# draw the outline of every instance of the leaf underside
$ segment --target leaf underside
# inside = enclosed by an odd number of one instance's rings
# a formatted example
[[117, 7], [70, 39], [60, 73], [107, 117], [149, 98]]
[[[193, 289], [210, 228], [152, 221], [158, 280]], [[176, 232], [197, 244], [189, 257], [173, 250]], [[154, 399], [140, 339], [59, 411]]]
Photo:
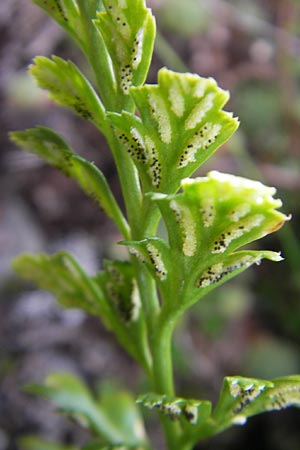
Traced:
[[[276, 410], [282, 409], [293, 406], [300, 407], [300, 375], [295, 375], [274, 379], [270, 381], [236, 376], [225, 378], [218, 403], [211, 413], [211, 402], [163, 396], [151, 393], [140, 396], [137, 401], [145, 407], [149, 409], [153, 409], [157, 410], [173, 420], [179, 420], [184, 430], [182, 442], [189, 442], [191, 445], [199, 440], [203, 440], [224, 430], [233, 425], [244, 425], [248, 418], [261, 413]], [[187, 413], [187, 408], [189, 408], [190, 413]]]
[[139, 446], [143, 447], [146, 443], [145, 432], [143, 422], [139, 411], [131, 394], [114, 385], [104, 384], [96, 395], [91, 392], [81, 379], [72, 374], [60, 373], [53, 373], [47, 376], [44, 384], [39, 384], [27, 386], [26, 390], [31, 393], [44, 397], [52, 401], [60, 410], [74, 419], [82, 425], [87, 427], [94, 433], [97, 438], [101, 438], [101, 448], [108, 446], [112, 448], [116, 448], [120, 445], [130, 448], [134, 446]]
[[140, 118], [125, 111], [121, 114], [112, 113], [108, 114], [110, 120], [115, 129], [116, 136], [124, 148], [132, 157], [138, 169], [145, 191], [156, 191], [168, 193], [173, 193], [177, 191], [181, 179], [190, 175], [230, 137], [237, 128], [238, 122], [231, 114], [221, 110], [229, 97], [229, 93], [219, 88], [215, 80], [202, 78], [197, 75], [176, 73], [162, 68], [158, 75], [158, 84], [132, 87], [130, 91], [139, 112]]
[[140, 299], [133, 273], [132, 265], [126, 262], [112, 261], [106, 262], [104, 269], [93, 277], [88, 276], [78, 264], [73, 257], [65, 252], [59, 252], [53, 255], [41, 254], [34, 255], [24, 254], [14, 259], [13, 267], [18, 274], [42, 288], [50, 291], [62, 306], [70, 308], [79, 308], [100, 318], [109, 330], [113, 330], [120, 342], [133, 357], [144, 367], [147, 363], [147, 343], [145, 339], [145, 325], [143, 313], [141, 309]]
[[206, 177], [182, 180], [182, 192], [175, 195], [153, 194], [152, 199], [159, 207], [167, 228], [168, 242], [158, 238], [149, 238], [139, 241], [124, 241], [131, 253], [144, 263], [156, 279], [163, 296], [163, 301], [168, 302], [169, 307], [175, 312], [179, 309], [185, 309], [208, 292], [252, 265], [259, 264], [263, 258], [278, 261], [282, 259], [279, 253], [269, 251], [237, 249], [278, 229], [289, 217], [276, 210], [281, 206], [281, 201], [273, 198], [276, 189], [267, 187], [261, 183], [230, 175], [211, 172]]
[[72, 178], [77, 181], [82, 190], [88, 195], [93, 198], [109, 217], [113, 219], [120, 231], [124, 236], [128, 235], [128, 226], [118, 205], [102, 172], [92, 163], [78, 155], [73, 151], [59, 134], [46, 127], [39, 126], [35, 128], [22, 131], [11, 132], [10, 137], [16, 144], [37, 155], [61, 171], [67, 176]]
[[121, 2], [117, 0], [102, 0], [106, 11], [99, 12], [94, 23], [102, 36], [109, 54], [111, 58], [116, 84], [121, 95], [127, 97], [129, 94], [130, 87], [141, 85], [145, 81], [150, 65], [152, 55], [155, 33], [155, 22], [150, 10], [146, 8], [143, 0], [125, 0]]
[[102, 131], [105, 119], [104, 115], [105, 111], [100, 99], [91, 84], [73, 62], [67, 61], [59, 57], [53, 55], [51, 59], [41, 56], [34, 58], [34, 63], [29, 67], [29, 72], [39, 87], [48, 91], [50, 98], [58, 104], [69, 108], [82, 118], [91, 122]]

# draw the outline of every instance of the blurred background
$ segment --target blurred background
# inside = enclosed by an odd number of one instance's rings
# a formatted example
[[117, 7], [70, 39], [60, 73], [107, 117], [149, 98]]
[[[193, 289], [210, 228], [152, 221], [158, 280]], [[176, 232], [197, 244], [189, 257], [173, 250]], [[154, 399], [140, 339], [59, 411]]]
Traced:
[[[236, 135], [201, 168], [196, 175], [205, 175], [208, 170], [215, 169], [259, 180], [278, 188], [278, 197], [283, 199], [285, 213], [292, 213], [293, 219], [281, 231], [256, 243], [257, 248], [281, 250], [285, 260], [277, 264], [266, 262], [231, 281], [193, 309], [178, 328], [173, 346], [178, 395], [216, 400], [224, 375], [238, 375], [268, 378], [300, 372], [300, 125], [300, 6], [297, 0], [148, 0], [157, 20], [158, 36], [149, 82], [155, 83], [157, 70], [163, 66], [179, 71], [189, 71], [215, 78], [221, 86], [232, 93], [227, 109], [240, 118], [241, 125]], [[1, 130], [0, 183], [0, 450], [22, 450], [19, 440], [23, 435], [35, 433], [46, 439], [80, 445], [86, 441], [85, 432], [58, 416], [46, 401], [31, 397], [22, 391], [23, 384], [42, 380], [48, 372], [60, 370], [73, 372], [82, 376], [92, 385], [106, 378], [119, 380], [125, 387], [139, 391], [145, 382], [138, 368], [97, 320], [86, 316], [79, 311], [59, 309], [50, 294], [36, 290], [15, 277], [9, 266], [11, 258], [22, 252], [54, 251], [64, 249], [73, 253], [91, 274], [100, 269], [102, 257], [116, 258], [122, 250], [114, 244], [119, 238], [116, 230], [93, 202], [82, 194], [75, 184], [37, 158], [17, 148], [8, 140], [7, 132], [40, 124], [48, 126], [63, 134], [75, 150], [100, 166], [119, 199], [120, 193], [112, 159], [102, 138], [96, 130], [66, 110], [57, 107], [28, 78], [26, 70], [34, 56], [55, 54], [75, 61], [84, 71], [89, 72], [81, 55], [69, 38], [29, 0], [0, 0], [0, 93], [1, 97], [0, 126]], [[291, 409], [255, 417], [245, 427], [233, 428], [196, 449], [241, 450], [300, 450], [300, 410]], [[156, 450], [162, 450], [161, 437], [151, 414], [149, 424]]]

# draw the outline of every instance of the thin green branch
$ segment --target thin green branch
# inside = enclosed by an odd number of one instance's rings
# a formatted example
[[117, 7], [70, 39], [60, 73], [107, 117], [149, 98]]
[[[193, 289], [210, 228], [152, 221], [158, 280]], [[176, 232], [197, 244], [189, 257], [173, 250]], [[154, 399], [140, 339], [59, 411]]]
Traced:
[[116, 83], [110, 57], [107, 51], [104, 41], [94, 25], [93, 20], [90, 16], [89, 2], [85, 0], [78, 0], [77, 2], [79, 7], [86, 34], [86, 44], [83, 50], [94, 72], [101, 98], [106, 109], [110, 110], [114, 110], [114, 102], [116, 90]]
[[[153, 362], [153, 387], [155, 392], [161, 394], [174, 397], [175, 393], [172, 360], [172, 353], [171, 348], [172, 342], [172, 338], [175, 322], [171, 321], [162, 323], [161, 320], [153, 331], [150, 343], [152, 352]], [[160, 419], [165, 432], [166, 440], [169, 450], [181, 450], [178, 444], [182, 431], [178, 422], [173, 422], [170, 418], [160, 414]]]

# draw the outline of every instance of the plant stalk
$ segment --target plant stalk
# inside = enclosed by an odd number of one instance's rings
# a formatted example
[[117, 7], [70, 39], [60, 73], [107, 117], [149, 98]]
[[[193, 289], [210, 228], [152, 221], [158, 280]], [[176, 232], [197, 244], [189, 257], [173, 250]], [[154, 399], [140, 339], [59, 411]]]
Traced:
[[116, 92], [116, 83], [111, 65], [110, 57], [103, 40], [90, 17], [89, 2], [82, 0], [78, 0], [78, 5], [80, 9], [81, 17], [84, 24], [84, 29], [86, 32], [86, 45], [82, 49], [94, 72], [99, 92], [105, 108], [109, 110], [115, 110], [115, 105], [111, 103], [113, 98], [115, 101], [115, 95], [111, 94]]
[[[150, 344], [153, 360], [153, 388], [156, 393], [173, 397], [175, 394], [172, 358], [172, 337], [175, 323], [173, 321], [165, 322], [159, 321], [159, 323], [152, 335], [152, 340]], [[169, 450], [181, 450], [178, 445], [179, 440], [182, 432], [179, 422], [172, 421], [169, 417], [161, 414], [160, 418], [164, 431], [167, 445]]]

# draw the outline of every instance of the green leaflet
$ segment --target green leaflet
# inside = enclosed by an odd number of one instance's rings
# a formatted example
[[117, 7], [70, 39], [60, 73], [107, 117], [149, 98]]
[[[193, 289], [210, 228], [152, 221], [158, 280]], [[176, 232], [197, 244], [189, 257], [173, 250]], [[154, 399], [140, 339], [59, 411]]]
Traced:
[[62, 306], [73, 308], [78, 308], [101, 318], [107, 328], [112, 329], [120, 342], [133, 357], [143, 366], [148, 368], [150, 364], [148, 352], [148, 346], [145, 334], [145, 326], [143, 314], [140, 308], [139, 294], [136, 283], [133, 277], [133, 270], [129, 263], [117, 262], [106, 262], [105, 269], [94, 277], [89, 277], [74, 259], [68, 254], [64, 252], [59, 252], [53, 255], [39, 254], [35, 255], [23, 254], [14, 259], [13, 266], [14, 270], [25, 279], [32, 281], [40, 287], [52, 292]]
[[[86, 32], [85, 23], [81, 9], [81, 0], [33, 0], [33, 3], [37, 4], [41, 8], [55, 21], [70, 34], [73, 39], [84, 49], [87, 45], [86, 38]], [[87, 16], [90, 22], [96, 17], [96, 13], [102, 9], [103, 9], [102, 0], [88, 0], [86, 8]]]
[[199, 425], [199, 423], [205, 422], [211, 414], [211, 402], [173, 397], [165, 395], [161, 395], [154, 393], [149, 393], [138, 396], [137, 402], [150, 410], [154, 409], [170, 418], [172, 420], [178, 420], [185, 426], [188, 424], [194, 426]]
[[300, 407], [300, 375], [293, 375], [274, 379], [270, 381], [240, 377], [225, 377], [219, 401], [212, 415], [212, 421], [213, 425], [210, 431], [210, 435], [215, 434], [233, 425], [241, 425], [245, 424], [248, 418], [257, 414], [269, 411], [283, 409], [292, 406]]
[[33, 255], [29, 254], [24, 254], [19, 256], [13, 260], [13, 267], [19, 275], [28, 280], [33, 281], [39, 286], [52, 292], [56, 297], [59, 303], [65, 307], [78, 308], [86, 311], [91, 314], [100, 316], [108, 327], [111, 327], [110, 313], [105, 303], [105, 299], [103, 294], [95, 282], [85, 273], [71, 256], [64, 252], [59, 252], [54, 255], [40, 254]]
[[[41, 8], [55, 21], [70, 34], [73, 39], [82, 47], [86, 46], [85, 45], [85, 29], [80, 12], [77, 0], [34, 0], [32, 1]], [[101, 6], [102, 0], [89, 0], [91, 11], [95, 12], [94, 13], [93, 18], [96, 14], [96, 10]]]
[[139, 409], [136, 404], [135, 399], [132, 394], [114, 383], [108, 381], [101, 384], [97, 392], [97, 396], [99, 399], [99, 403], [109, 416], [112, 422], [113, 422], [119, 427], [128, 433], [128, 437], [124, 443], [125, 444], [131, 447], [131, 446], [140, 444], [142, 446], [146, 445], [147, 441], [142, 416]]
[[18, 131], [10, 133], [11, 139], [18, 145], [38, 155], [70, 177], [74, 178], [78, 183], [86, 194], [92, 197], [101, 206], [108, 216], [114, 220], [120, 231], [124, 236], [128, 236], [129, 232], [128, 225], [117, 203], [103, 174], [94, 164], [75, 154], [60, 135], [45, 127], [38, 127], [22, 131]]
[[116, 98], [116, 80], [115, 80], [110, 56], [101, 35], [94, 24], [97, 14], [104, 9], [102, 0], [32, 0], [43, 9], [63, 28], [68, 32], [84, 53], [94, 72], [95, 78], [97, 82], [97, 86], [103, 102], [108, 109], [114, 109], [117, 103]]
[[185, 309], [209, 291], [254, 264], [259, 264], [264, 257], [277, 262], [282, 259], [278, 253], [266, 251], [235, 250], [278, 229], [289, 217], [275, 210], [281, 206], [281, 201], [273, 198], [276, 190], [257, 182], [217, 172], [210, 172], [207, 177], [183, 180], [181, 185], [184, 192], [174, 195], [152, 194], [152, 198], [160, 208], [168, 233], [168, 244], [159, 238], [148, 238], [141, 241], [124, 241], [134, 255], [144, 263], [156, 278], [162, 293], [163, 300], [174, 313]]
[[104, 268], [106, 269], [98, 274], [95, 279], [105, 293], [116, 313], [124, 323], [130, 323], [135, 322], [139, 319], [141, 311], [141, 306], [137, 284], [133, 277], [132, 265], [130, 263], [121, 261], [104, 261]]
[[48, 91], [51, 98], [58, 104], [69, 108], [81, 117], [91, 122], [102, 131], [105, 130], [106, 123], [105, 112], [104, 108], [97, 94], [89, 82], [72, 61], [67, 61], [54, 55], [51, 59], [41, 56], [34, 58], [34, 64], [31, 65], [29, 71], [37, 83], [39, 87]]
[[189, 444], [192, 448], [195, 443], [221, 432], [233, 425], [244, 425], [248, 418], [260, 413], [295, 406], [300, 407], [300, 375], [296, 375], [273, 379], [271, 381], [247, 378], [237, 376], [233, 377], [225, 377], [219, 400], [213, 412], [210, 401], [184, 399], [151, 393], [139, 396], [137, 402], [150, 409], [155, 409], [167, 416], [172, 420], [179, 420], [184, 430], [183, 436], [178, 444], [179, 448], [183, 444]]
[[123, 445], [128, 446], [141, 445], [145, 444], [146, 438], [142, 419], [133, 399], [129, 393], [115, 386], [104, 385], [97, 396], [91, 393], [85, 384], [75, 375], [64, 373], [53, 373], [48, 375], [43, 385], [29, 385], [26, 390], [30, 392], [50, 399], [63, 412], [69, 415], [76, 420], [82, 425], [87, 427], [101, 439], [102, 445]]
[[[178, 300], [180, 304], [174, 304], [175, 300], [174, 296], [170, 302], [174, 307], [174, 311], [183, 307], [184, 309], [192, 304], [211, 290], [219, 286], [233, 277], [240, 273], [254, 264], [259, 265], [263, 259], [268, 259], [272, 261], [278, 261], [282, 260], [280, 254], [272, 251], [253, 251], [249, 250], [237, 251], [229, 255], [217, 259], [217, 262], [208, 266], [203, 270], [200, 263], [191, 269], [189, 265], [184, 273], [180, 272], [180, 269], [185, 266], [185, 257], [178, 254], [175, 249], [170, 249], [166, 242], [158, 238], [147, 238], [141, 241], [123, 241], [122, 244], [128, 246], [129, 252], [141, 262], [146, 265], [153, 277], [155, 277], [160, 290], [163, 294], [163, 298], [168, 299], [171, 290], [177, 291]], [[173, 265], [171, 258], [177, 253], [177, 259], [173, 259]], [[184, 292], [188, 292], [186, 296]]]
[[124, 245], [128, 245], [129, 253], [134, 256], [142, 263], [147, 265], [147, 267], [151, 273], [156, 279], [159, 284], [164, 283], [169, 277], [169, 272], [171, 271], [170, 250], [166, 242], [158, 238], [155, 237], [151, 238], [147, 238], [141, 241], [126, 241], [120, 242]]
[[128, 94], [131, 85], [137, 86], [145, 82], [151, 60], [153, 50], [155, 34], [155, 22], [150, 10], [146, 8], [144, 0], [125, 0], [121, 2], [117, 0], [65, 0], [33, 0], [62, 27], [71, 35], [85, 53], [95, 73], [99, 91], [106, 108], [118, 111], [125, 109], [132, 109], [133, 103]]
[[175, 73], [166, 69], [161, 69], [158, 74], [158, 84], [131, 88], [130, 92], [140, 113], [140, 118], [126, 112], [119, 114], [111, 113], [109, 117], [116, 130], [116, 134], [125, 151], [131, 155], [137, 166], [144, 186], [145, 191], [159, 190], [159, 192], [174, 193], [178, 189], [181, 179], [190, 175], [221, 145], [232, 135], [238, 126], [238, 122], [230, 113], [224, 112], [222, 108], [229, 98], [229, 94], [218, 87], [214, 80], [202, 78], [196, 75]]
[[94, 278], [95, 281], [100, 287], [106, 298], [113, 318], [113, 328], [120, 341], [127, 349], [144, 367], [148, 368], [151, 364], [149, 358], [144, 313], [142, 309], [140, 296], [132, 265], [131, 263], [124, 261], [104, 261], [104, 270], [98, 273]]
[[[103, 38], [112, 62], [113, 67], [121, 104], [128, 102], [130, 87], [140, 85], [145, 81], [151, 60], [153, 49], [155, 34], [155, 22], [150, 10], [146, 8], [144, 0], [103, 0], [106, 11], [98, 13], [95, 24]], [[125, 108], [120, 105], [120, 110]]]
[[183, 180], [181, 184], [183, 192], [179, 194], [167, 196], [159, 194], [152, 197], [160, 207], [168, 230], [170, 245], [180, 246], [183, 254], [188, 257], [200, 256], [197, 248], [202, 247], [201, 260], [210, 255], [225, 255], [243, 245], [260, 238], [278, 229], [289, 217], [276, 210], [282, 205], [281, 200], [272, 198], [276, 192], [275, 188], [266, 187], [262, 183], [235, 176], [212, 171], [206, 177]]

